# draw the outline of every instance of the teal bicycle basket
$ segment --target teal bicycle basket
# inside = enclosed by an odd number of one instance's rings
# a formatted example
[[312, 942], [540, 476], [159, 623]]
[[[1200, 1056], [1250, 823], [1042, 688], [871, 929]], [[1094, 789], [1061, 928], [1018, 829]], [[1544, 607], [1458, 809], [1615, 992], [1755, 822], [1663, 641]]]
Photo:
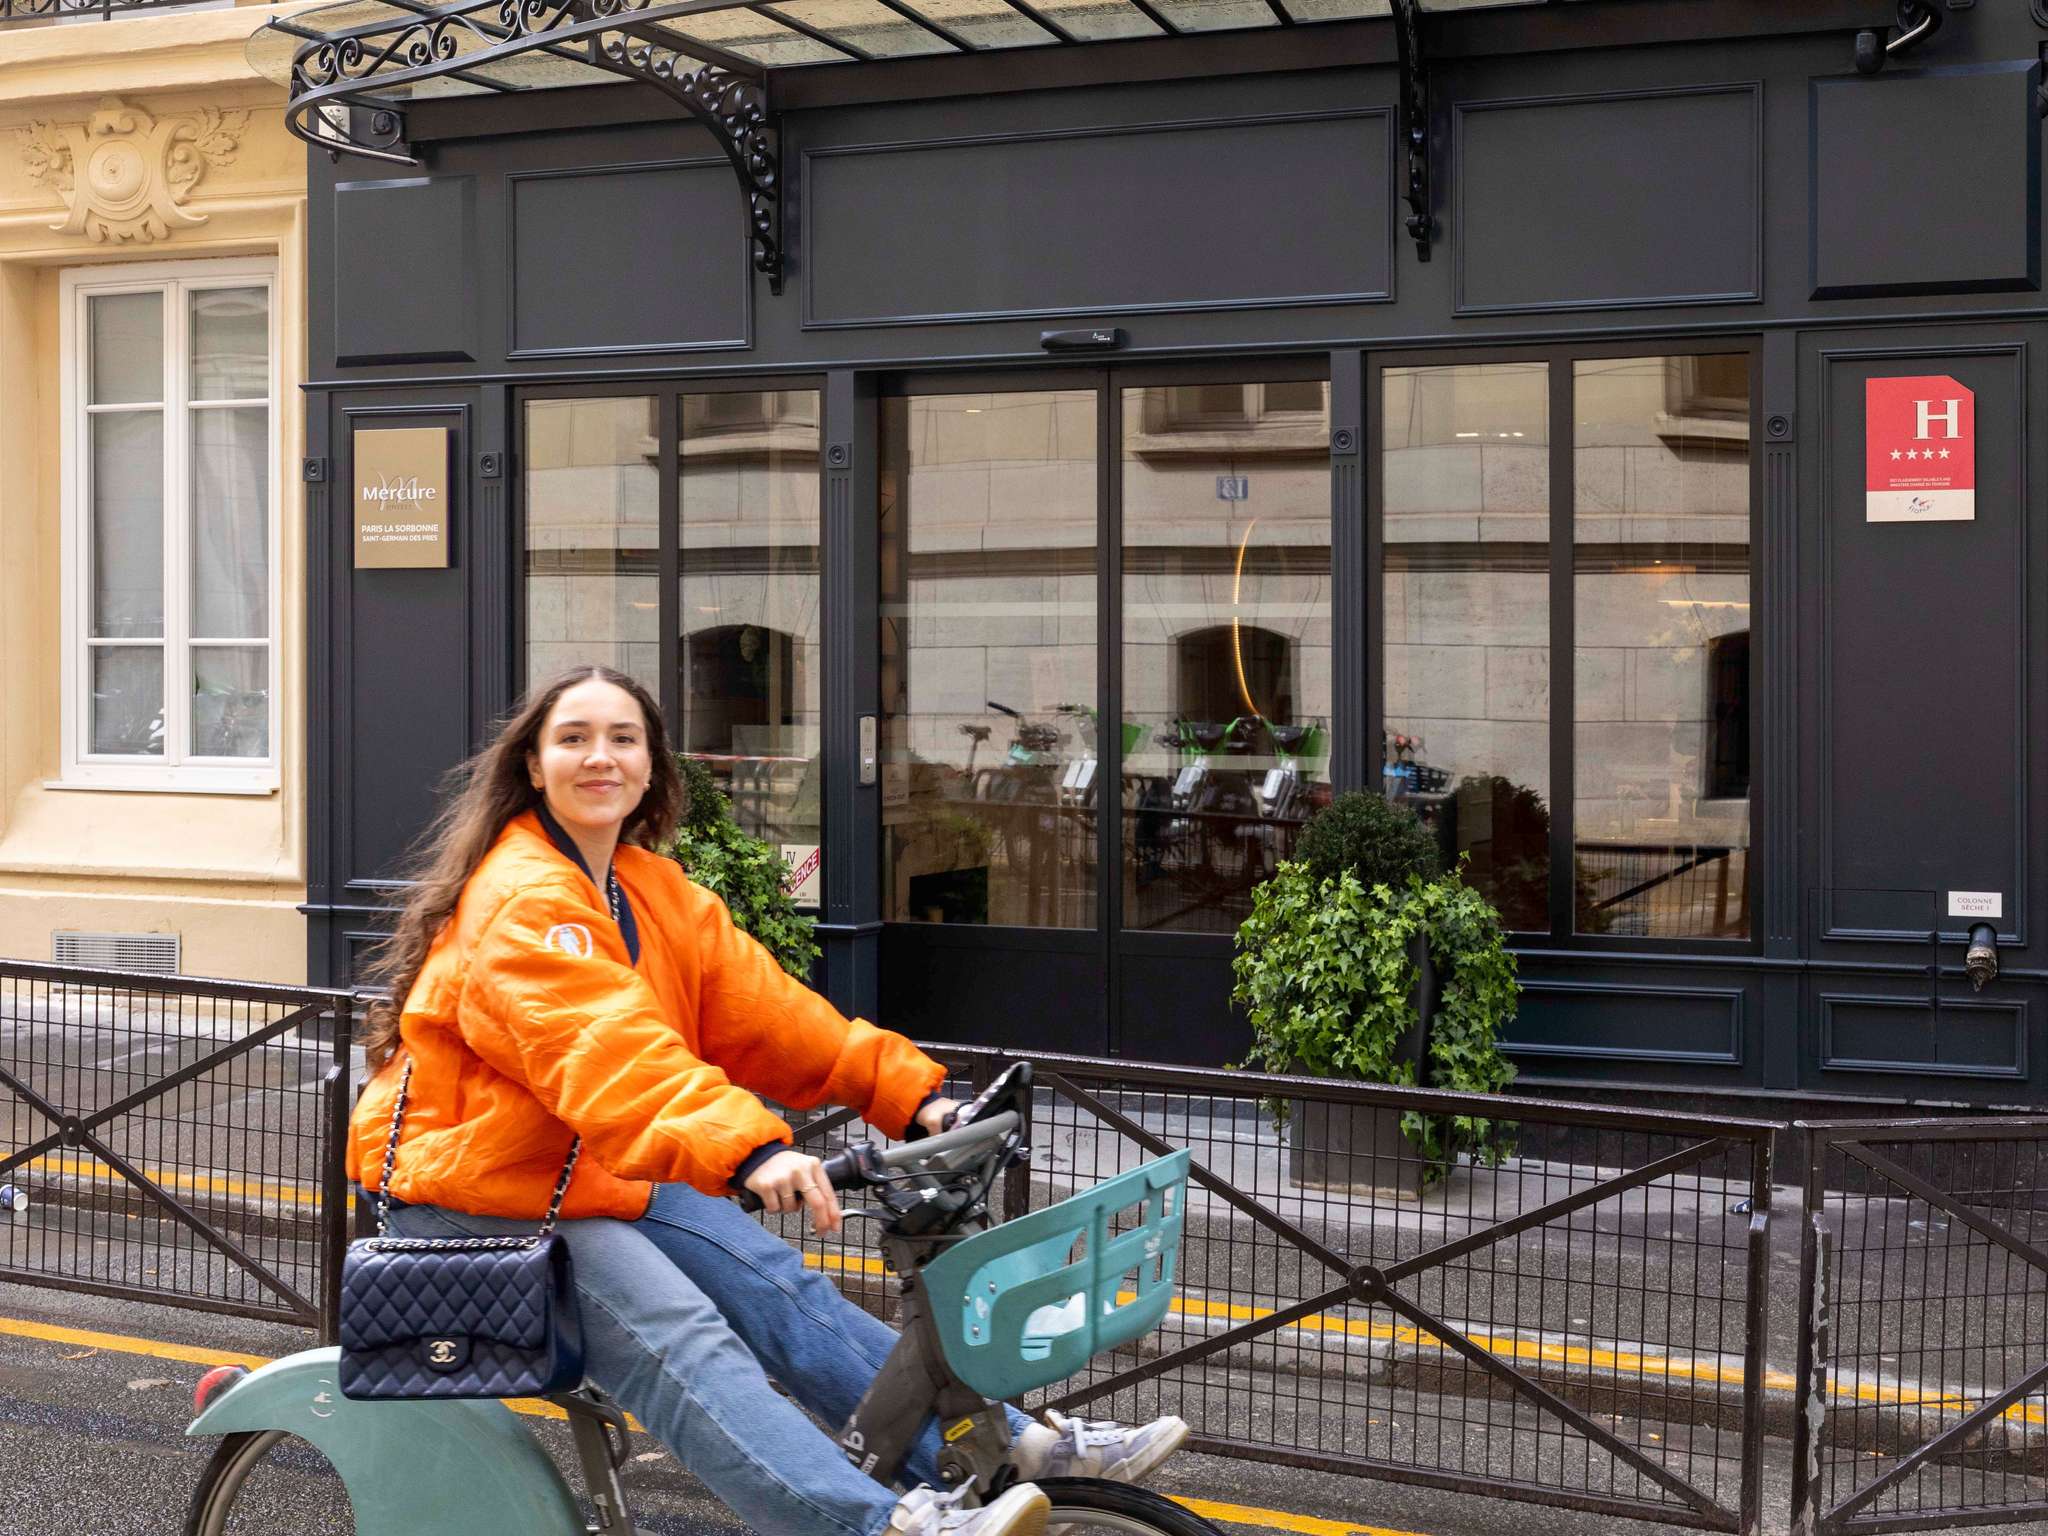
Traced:
[[[1182, 1150], [1109, 1179], [1084, 1192], [956, 1243], [927, 1265], [924, 1279], [947, 1365], [971, 1389], [990, 1399], [1009, 1398], [1072, 1376], [1095, 1355], [1156, 1329], [1170, 1306], [1183, 1227], [1190, 1154]], [[1123, 1213], [1134, 1214], [1136, 1223], [1115, 1231]]]

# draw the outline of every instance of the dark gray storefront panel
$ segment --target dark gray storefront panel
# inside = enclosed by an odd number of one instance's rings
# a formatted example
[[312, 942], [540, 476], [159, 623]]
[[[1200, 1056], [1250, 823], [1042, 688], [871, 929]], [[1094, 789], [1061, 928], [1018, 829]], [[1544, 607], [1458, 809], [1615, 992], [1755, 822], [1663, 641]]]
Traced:
[[1241, 1059], [1250, 1043], [1249, 1025], [1231, 1003], [1233, 949], [1229, 942], [1202, 935], [1125, 932], [1119, 936], [1114, 1023], [1116, 1054], [1136, 1060], [1174, 1060], [1197, 1054], [1206, 1062], [1225, 1063]]
[[813, 148], [803, 155], [804, 318], [810, 328], [1037, 315], [1210, 308], [1385, 299], [1391, 291], [1390, 114], [1382, 109], [1277, 116], [1225, 117], [1104, 129], [1068, 129]]
[[476, 356], [475, 262], [477, 254], [475, 177], [413, 177], [389, 180], [344, 182], [333, 189], [333, 347], [342, 365], [472, 361]]
[[[1927, 930], [1929, 893], [1963, 890], [2002, 893], [2007, 934], [2025, 931], [2027, 812], [2026, 594], [2028, 485], [2023, 458], [2028, 389], [2025, 344], [2015, 342], [1978, 350], [1819, 354], [1822, 441], [1820, 693], [1820, 779], [1826, 794], [1820, 825], [1824, 936], [1910, 938]], [[1976, 519], [1909, 524], [1867, 521], [1864, 464], [1865, 381], [1874, 377], [1948, 375], [1976, 393]]]
[[1456, 103], [1451, 171], [1456, 207], [1457, 313], [1757, 301], [1762, 297], [1762, 86], [1749, 83], [1708, 88]]
[[1815, 298], [2038, 290], [2040, 285], [2040, 126], [2035, 95], [2042, 69], [2034, 60], [1817, 80], [1811, 84], [1811, 283]]
[[[2048, 706], [2039, 648], [2048, 591], [2022, 502], [2048, 464], [2020, 465], [2024, 413], [2044, 397], [2039, 338], [2008, 313], [2039, 300], [2038, 121], [2027, 114], [2041, 29], [2019, 4], [1955, 10], [1935, 39], [1869, 79], [1847, 77], [1851, 27], [1892, 19], [1876, 2], [1824, 34], [1621, 48], [1443, 53], [1432, 66], [1436, 236], [1427, 266], [1397, 230], [1390, 68], [1321, 68], [1303, 28], [1298, 73], [1060, 86], [1031, 55], [1004, 61], [1024, 90], [809, 102], [783, 121], [791, 283], [782, 297], [742, 289], [738, 195], [698, 129], [591, 100], [588, 117], [529, 123], [503, 108], [418, 103], [419, 117], [475, 111], [497, 136], [438, 138], [424, 170], [381, 181], [363, 162], [311, 160], [312, 374], [351, 402], [443, 408], [455, 381], [753, 374], [847, 368], [847, 399], [900, 369], [1044, 362], [1038, 333], [1067, 323], [1121, 327], [1130, 359], [1616, 340], [1673, 351], [1765, 331], [1756, 595], [1759, 860], [1771, 914], [1746, 958], [1596, 945], [1523, 954], [1527, 999], [1507, 1042], [1529, 1084], [1557, 1080], [2023, 1102], [2048, 1090], [2046, 945], [2007, 945], [2004, 976], [1981, 994], [1950, 978], [1931, 1009], [1918, 910], [1871, 887], [2001, 888], [2015, 939], [2040, 888], [2048, 755], [2030, 750]], [[315, 767], [315, 967], [336, 978], [391, 858], [424, 819], [432, 776], [460, 756], [497, 698], [518, 601], [508, 470], [497, 491], [477, 480], [478, 512], [504, 539], [491, 573], [384, 573], [420, 591], [358, 592], [344, 544], [328, 539], [312, 584], [336, 595], [315, 629]], [[932, 1035], [1211, 1059], [1240, 1036], [1227, 1008], [1228, 948], [1124, 942], [1106, 963], [1094, 937], [876, 926], [865, 895], [839, 903], [825, 983], [893, 1025]], [[1896, 530], [1861, 522], [1861, 378], [1875, 368], [1954, 373], [1977, 389], [1983, 420], [1977, 522]], [[323, 394], [309, 442], [343, 473], [344, 416]], [[504, 442], [488, 390], [476, 397], [470, 458]], [[1543, 26], [1592, 25], [1609, 7], [1531, 8]], [[1352, 557], [1350, 605], [1371, 644], [1373, 595]], [[1375, 718], [1361, 716], [1362, 774], [1371, 777]], [[457, 536], [458, 562], [484, 555], [470, 528]], [[409, 382], [374, 397], [359, 390], [376, 376]], [[864, 462], [832, 494], [844, 509]], [[829, 559], [867, 559], [849, 539]]]
[[[2034, 747], [2044, 674], [2035, 653], [2042, 610], [2038, 509], [2029, 509], [2044, 444], [2028, 428], [2042, 385], [2041, 332], [2004, 326], [1808, 337], [1802, 346], [1803, 413], [1820, 428], [1806, 474], [1802, 682], [1801, 753], [1813, 765], [1806, 788], [1805, 891], [1813, 966], [1802, 979], [1799, 1012], [1804, 1086], [1840, 1093], [2013, 1103], [2038, 1095], [2043, 1074], [2041, 1031], [2047, 1008], [2031, 915], [2042, 875], [2038, 856], [2044, 758]], [[1977, 431], [1975, 520], [1911, 524], [1868, 521], [1865, 500], [1865, 384], [1871, 377], [1947, 375], [1974, 391]], [[1959, 975], [1966, 921], [1946, 913], [1949, 890], [1998, 892], [2001, 977], [1977, 993]]]
[[508, 180], [512, 277], [508, 356], [530, 357], [612, 352], [662, 352], [744, 347], [749, 345], [751, 277], [747, 245], [729, 164], [720, 156], [656, 164], [514, 174]]
[[880, 931], [880, 1023], [918, 1038], [1107, 1055], [1110, 1043], [1104, 1008], [1100, 944], [1094, 933], [956, 927], [933, 924], [888, 923]]
[[[1720, 984], [1687, 976], [1682, 979], [1666, 971], [1661, 977], [1605, 980], [1523, 975], [1520, 1012], [1506, 1032], [1503, 1046], [1524, 1068], [1546, 1073], [1626, 1066], [1631, 1076], [1652, 1065], [1742, 1069], [1750, 1064], [1749, 1028], [1754, 1001], [1749, 985], [1732, 978]], [[1546, 968], [1525, 962], [1526, 972]]]
[[[2033, 997], [2009, 987], [1973, 998], [1966, 988], [1945, 989], [1938, 1006], [1931, 1005], [1927, 992], [1869, 991], [1848, 979], [1826, 983], [1816, 992], [1819, 1066], [1827, 1073], [1853, 1073], [1894, 1080], [1883, 1086], [1897, 1092], [1900, 1080], [1919, 1077], [2021, 1081], [2027, 1077]], [[1971, 1091], [1966, 1084], [1956, 1080], [1949, 1091], [1960, 1094]], [[1993, 1082], [1976, 1090], [2000, 1093]]]
[[[346, 983], [383, 921], [385, 903], [411, 842], [434, 815], [442, 775], [469, 755], [478, 709], [471, 591], [480, 551], [499, 542], [477, 534], [477, 500], [469, 474], [475, 407], [444, 395], [435, 403], [396, 401], [389, 394], [321, 399], [332, 413], [310, 437], [330, 450], [331, 475], [309, 499], [310, 547], [324, 568], [312, 587], [312, 728], [317, 738], [309, 763], [309, 791], [315, 806], [332, 810], [313, 842], [307, 909], [313, 969]], [[355, 569], [353, 436], [358, 430], [445, 427], [450, 435], [448, 566], [428, 569]]]

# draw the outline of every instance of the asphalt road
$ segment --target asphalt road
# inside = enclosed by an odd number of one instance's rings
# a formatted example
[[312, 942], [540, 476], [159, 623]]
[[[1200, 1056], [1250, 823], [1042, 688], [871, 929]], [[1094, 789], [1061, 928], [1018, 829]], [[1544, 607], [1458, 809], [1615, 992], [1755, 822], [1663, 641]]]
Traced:
[[[162, 1536], [182, 1530], [188, 1502], [210, 1450], [182, 1434], [203, 1362], [174, 1357], [211, 1349], [274, 1356], [307, 1346], [308, 1335], [297, 1329], [30, 1287], [0, 1284], [0, 1536], [44, 1536], [59, 1531], [96, 1536]], [[1655, 1536], [1672, 1528], [1366, 1480], [1186, 1454], [1165, 1471], [1161, 1490], [1200, 1503], [1226, 1536], [1351, 1536], [1355, 1532], [1417, 1533], [1421, 1536], [1574, 1536], [1596, 1527]], [[352, 1529], [338, 1481], [317, 1455], [304, 1451], [283, 1460], [234, 1536], [348, 1536]], [[651, 1440], [636, 1436], [627, 1482], [639, 1525], [664, 1536], [732, 1536], [744, 1529]], [[1787, 1531], [1788, 1455], [1774, 1444], [1766, 1489], [1766, 1532]], [[556, 1425], [527, 1419], [558, 1456], [566, 1454], [566, 1434]], [[1984, 1527], [1991, 1536], [2019, 1536], [2021, 1527]], [[1550, 1456], [1573, 1454], [1552, 1434]]]

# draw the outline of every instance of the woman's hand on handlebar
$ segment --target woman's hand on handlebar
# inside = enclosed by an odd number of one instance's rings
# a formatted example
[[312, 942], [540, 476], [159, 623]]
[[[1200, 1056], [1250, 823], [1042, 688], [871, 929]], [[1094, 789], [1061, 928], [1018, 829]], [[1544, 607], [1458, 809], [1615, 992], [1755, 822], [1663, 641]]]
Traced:
[[925, 1105], [915, 1116], [916, 1123], [928, 1134], [935, 1134], [946, 1128], [946, 1120], [948, 1115], [957, 1113], [962, 1107], [958, 1102], [944, 1098], [937, 1098]]
[[745, 1181], [745, 1187], [760, 1199], [766, 1212], [780, 1214], [805, 1209], [812, 1229], [821, 1234], [834, 1234], [842, 1228], [844, 1219], [839, 1201], [819, 1159], [793, 1150], [784, 1150], [766, 1159]]

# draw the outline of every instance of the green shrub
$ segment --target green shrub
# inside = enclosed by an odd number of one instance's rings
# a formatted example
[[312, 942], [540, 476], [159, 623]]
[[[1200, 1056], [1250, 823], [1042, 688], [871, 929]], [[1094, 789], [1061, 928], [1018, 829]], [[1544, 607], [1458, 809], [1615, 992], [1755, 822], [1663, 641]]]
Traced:
[[1442, 873], [1442, 857], [1436, 835], [1408, 807], [1391, 804], [1378, 794], [1352, 790], [1338, 796], [1303, 827], [1293, 855], [1319, 880], [1333, 879], [1348, 869], [1366, 889], [1383, 884], [1397, 889], [1405, 886], [1411, 876], [1428, 882]]
[[[1498, 1032], [1515, 1014], [1518, 996], [1514, 957], [1507, 951], [1496, 911], [1454, 874], [1367, 885], [1349, 867], [1320, 878], [1304, 860], [1284, 863], [1254, 894], [1253, 911], [1237, 932], [1233, 998], [1250, 1020], [1253, 1040], [1244, 1067], [1476, 1093], [1497, 1093], [1512, 1081], [1515, 1069], [1498, 1053]], [[1428, 1116], [1408, 1111], [1401, 1128], [1438, 1176], [1462, 1151], [1496, 1164], [1513, 1149], [1515, 1126], [1487, 1116]], [[1415, 1061], [1397, 1058], [1398, 1046], [1416, 1022], [1417, 972], [1410, 941], [1426, 934], [1432, 962], [1443, 983], [1419, 1083]]]
[[790, 975], [806, 980], [820, 952], [813, 935], [814, 919], [800, 912], [784, 885], [789, 869], [776, 849], [743, 831], [734, 818], [728, 801], [704, 762], [679, 754], [677, 760], [687, 792], [687, 804], [673, 841], [662, 851], [682, 865], [693, 881], [723, 898], [736, 925], [762, 943]]

